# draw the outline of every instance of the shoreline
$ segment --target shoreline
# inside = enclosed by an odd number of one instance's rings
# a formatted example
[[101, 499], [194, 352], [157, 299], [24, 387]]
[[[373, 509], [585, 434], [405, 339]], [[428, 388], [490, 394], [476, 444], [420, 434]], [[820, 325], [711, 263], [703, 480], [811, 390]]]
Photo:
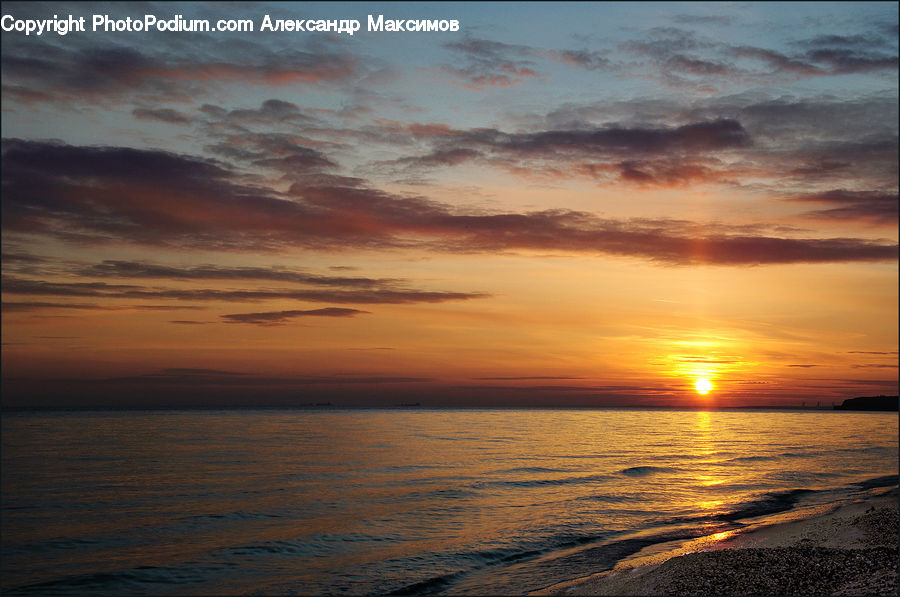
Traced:
[[771, 519], [742, 528], [689, 540], [651, 546], [616, 564], [612, 569], [556, 584], [534, 591], [530, 595], [898, 595], [898, 488], [894, 487], [860, 500], [839, 504], [802, 518], [793, 513], [779, 519]]

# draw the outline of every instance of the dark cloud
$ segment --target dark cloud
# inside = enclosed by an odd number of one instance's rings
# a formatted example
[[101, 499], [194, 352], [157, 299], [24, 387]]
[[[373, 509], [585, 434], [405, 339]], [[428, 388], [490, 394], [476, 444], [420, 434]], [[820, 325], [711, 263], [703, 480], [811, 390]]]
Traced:
[[[143, 310], [162, 311], [189, 310], [202, 309], [202, 307], [181, 305], [177, 306], [165, 305], [134, 305], [121, 306], [93, 304], [86, 304], [30, 301], [18, 302], [12, 302], [4, 301], [1, 308], [5, 312], [12, 312], [31, 311], [49, 309], [66, 309], [107, 311], [110, 310]], [[35, 293], [53, 295], [53, 292]], [[15, 294], [16, 290], [10, 291]]]
[[167, 108], [155, 109], [137, 108], [132, 111], [132, 115], [136, 118], [140, 120], [160, 121], [170, 124], [175, 124], [184, 125], [189, 124], [193, 121], [187, 116], [182, 113], [172, 109]]
[[[112, 45], [94, 46], [73, 42], [65, 48], [53, 46], [40, 40], [28, 40], [21, 43], [4, 45], [0, 62], [4, 80], [8, 85], [30, 93], [33, 101], [44, 99], [63, 101], [92, 99], [96, 102], [128, 95], [170, 100], [194, 96], [208, 83], [235, 81], [271, 86], [298, 83], [336, 82], [355, 77], [362, 71], [360, 61], [349, 53], [318, 48], [306, 51], [297, 48], [278, 51], [245, 40], [219, 53], [220, 58], [212, 59], [202, 46], [214, 42], [209, 37], [197, 36], [193, 50], [174, 54], [156, 54], [149, 48], [137, 48]], [[283, 106], [269, 106], [276, 111]]]
[[431, 153], [422, 156], [402, 158], [386, 163], [386, 165], [405, 166], [413, 168], [432, 168], [446, 166], [453, 166], [482, 157], [481, 153], [473, 149], [467, 148], [453, 148], [444, 150], [437, 150]]
[[793, 45], [809, 48], [834, 47], [839, 47], [860, 48], [865, 50], [884, 45], [885, 41], [881, 36], [875, 35], [845, 35], [829, 34], [827, 35], [820, 35], [807, 39], [793, 42]]
[[270, 232], [291, 222], [301, 234], [304, 227], [314, 228], [314, 223], [302, 224], [311, 212], [298, 203], [282, 200], [269, 190], [240, 184], [234, 175], [215, 162], [158, 151], [102, 147], [74, 147], [61, 144], [8, 140], [3, 143], [3, 229], [7, 231], [48, 233], [77, 242], [100, 242], [113, 239], [128, 239], [136, 243], [163, 245], [196, 245], [227, 248], [270, 245]]
[[716, 121], [692, 123], [673, 128], [609, 127], [593, 130], [567, 130], [545, 131], [530, 134], [494, 135], [480, 139], [481, 143], [495, 149], [519, 153], [537, 153], [563, 151], [573, 151], [581, 153], [647, 154], [677, 151], [698, 152], [743, 147], [750, 142], [748, 134], [737, 120], [721, 119]]
[[695, 160], [659, 159], [657, 160], [628, 160], [618, 164], [621, 179], [639, 184], [659, 186], [674, 186], [686, 184], [695, 181], [705, 182], [716, 178], [718, 174], [714, 169], [700, 161]]
[[139, 291], [141, 287], [133, 285], [113, 285], [105, 283], [68, 282], [64, 283], [58, 283], [27, 279], [4, 275], [2, 282], [3, 293], [37, 295], [60, 296], [91, 297], [105, 296], [116, 293]]
[[[878, 34], [845, 36], [839, 35], [823, 35], [791, 43], [796, 51], [784, 52], [768, 48], [749, 45], [735, 45], [703, 38], [691, 31], [673, 27], [652, 28], [645, 37], [622, 44], [621, 49], [650, 61], [651, 73], [670, 85], [716, 88], [733, 83], [768, 82], [814, 76], [830, 76], [846, 74], [896, 70], [898, 65], [896, 49]], [[693, 24], [692, 17], [682, 16], [674, 21], [683, 24]], [[732, 57], [736, 62], [723, 61], [724, 56]]]
[[812, 62], [820, 63], [826, 65], [833, 74], [859, 73], [880, 70], [896, 70], [898, 66], [898, 57], [869, 52], [861, 52], [846, 48], [829, 48], [810, 51], [807, 55]]
[[851, 35], [821, 35], [808, 39], [795, 42], [795, 45], [805, 49], [805, 57], [811, 62], [820, 64], [831, 74], [859, 73], [880, 70], [895, 70], [898, 66], [896, 44], [875, 33]]
[[726, 75], [734, 72], [735, 67], [730, 64], [702, 59], [679, 54], [667, 58], [663, 66], [671, 71], [676, 71], [698, 75]]
[[526, 46], [509, 44], [483, 39], [469, 39], [444, 45], [462, 57], [463, 66], [445, 65], [443, 69], [464, 80], [469, 87], [478, 88], [493, 86], [508, 87], [521, 82], [527, 77], [538, 77], [537, 73], [534, 69], [535, 63], [531, 58], [536, 54], [535, 49]]
[[289, 299], [313, 302], [326, 302], [372, 304], [392, 304], [437, 303], [449, 301], [485, 298], [490, 296], [482, 293], [440, 292], [398, 288], [382, 288], [351, 290], [335, 289], [324, 290], [306, 289], [257, 290], [183, 289], [149, 288], [131, 285], [116, 285], [103, 283], [67, 282], [51, 282], [4, 276], [3, 281], [3, 293], [23, 295], [89, 297], [101, 299], [165, 299], [185, 301], [253, 302], [265, 300]]
[[201, 108], [205, 113], [227, 121], [244, 124], [252, 124], [261, 123], [265, 124], [278, 123], [283, 123], [287, 121], [300, 121], [307, 122], [314, 121], [314, 118], [302, 112], [296, 104], [278, 99], [268, 99], [263, 102], [259, 109], [236, 109], [228, 111], [211, 105], [205, 105]]
[[590, 71], [599, 70], [611, 70], [614, 66], [611, 60], [598, 51], [578, 50], [569, 50], [555, 51], [551, 50], [546, 53], [549, 58], [568, 64], [584, 68]]
[[[724, 119], [694, 122], [675, 127], [617, 126], [548, 130], [531, 133], [507, 133], [494, 129], [476, 129], [447, 138], [437, 138], [435, 150], [422, 156], [402, 158], [388, 163], [396, 166], [415, 167], [449, 166], [475, 160], [492, 160], [500, 164], [509, 163], [517, 167], [541, 169], [541, 162], [571, 164], [573, 160], [594, 160], [593, 164], [584, 164], [583, 170], [602, 174], [616, 169], [624, 180], [646, 183], [670, 184], [714, 176], [711, 162], [718, 158], [705, 158], [706, 154], [748, 148], [753, 140], [738, 120]], [[701, 158], [706, 159], [709, 165], [702, 163]]]
[[[896, 189], [898, 176], [897, 105], [896, 94], [882, 93], [842, 99], [825, 96], [802, 98], [787, 96], [768, 98], [757, 92], [687, 103], [667, 100], [634, 100], [615, 104], [597, 103], [565, 106], [535, 120], [536, 125], [555, 130], [596, 130], [596, 121], [677, 122], [695, 123], [728, 121], [740, 123], [748, 141], [747, 145], [721, 150], [685, 152], [674, 149], [652, 154], [575, 154], [558, 151], [546, 154], [542, 161], [522, 155], [517, 156], [522, 172], [546, 172], [551, 178], [556, 170], [561, 178], [578, 174], [593, 178], [602, 184], [622, 180], [646, 186], [652, 185], [669, 186], [702, 183], [748, 186], [766, 179], [766, 193], [775, 185], [791, 196], [822, 188]], [[677, 127], [652, 125], [615, 125], [619, 129], [672, 131]], [[442, 149], [452, 147], [458, 140], [439, 144]]]
[[848, 220], [870, 220], [877, 223], [884, 224], [896, 225], [898, 221], [898, 206], [900, 206], [900, 198], [896, 192], [862, 191], [851, 191], [843, 189], [827, 191], [796, 196], [791, 199], [797, 201], [835, 205], [835, 207], [808, 212], [807, 215], [818, 218]]
[[809, 76], [827, 74], [823, 69], [811, 63], [802, 57], [792, 57], [773, 50], [751, 46], [738, 46], [730, 48], [731, 53], [738, 58], [748, 58], [757, 60], [764, 63], [769, 69], [768, 73], [789, 73], [800, 76]]
[[183, 280], [225, 280], [240, 281], [257, 280], [287, 282], [302, 284], [359, 288], [372, 288], [393, 286], [404, 281], [392, 278], [374, 278], [335, 276], [324, 276], [280, 268], [244, 267], [228, 267], [212, 265], [189, 267], [181, 267], [141, 262], [114, 260], [106, 260], [101, 263], [79, 269], [77, 273], [82, 276], [95, 277], [140, 278]]
[[6, 101], [20, 102], [26, 104], [52, 101], [55, 97], [48, 93], [38, 91], [19, 85], [4, 85], [2, 87], [2, 97]]
[[585, 379], [582, 377], [558, 376], [519, 376], [515, 377], [478, 377], [473, 379], [481, 381], [509, 381], [532, 380], [572, 380]]
[[693, 356], [677, 356], [675, 360], [678, 362], [688, 363], [711, 364], [734, 364], [743, 362], [741, 359], [713, 357]]
[[81, 304], [29, 301], [23, 302], [3, 301], [0, 307], [4, 313], [11, 312], [16, 312], [31, 311], [51, 308], [56, 309], [61, 308], [65, 309], [86, 310], [101, 310], [105, 307], [92, 304]]
[[303, 137], [289, 133], [267, 132], [260, 133], [241, 129], [237, 131], [214, 135], [223, 139], [219, 142], [207, 145], [205, 150], [232, 160], [247, 161], [254, 165], [272, 168], [288, 173], [302, 174], [335, 168], [337, 164], [320, 151], [307, 146], [311, 141]]
[[463, 385], [456, 388], [471, 391], [485, 390], [521, 392], [556, 392], [567, 393], [572, 392], [579, 393], [602, 394], [622, 392], [633, 392], [643, 394], [651, 394], [657, 392], [669, 392], [676, 388], [660, 386], [620, 385], [589, 386], [572, 385], [568, 386], [558, 385]]
[[796, 43], [809, 48], [797, 54], [786, 54], [772, 50], [751, 46], [736, 46], [731, 48], [731, 52], [737, 57], [758, 59], [768, 65], [771, 70], [777, 73], [782, 72], [805, 76], [862, 73], [881, 70], [896, 70], [898, 66], [898, 58], [895, 52], [885, 47], [883, 40], [879, 37], [867, 36], [845, 36], [829, 35]]
[[2, 250], [2, 266], [3, 272], [25, 274], [31, 274], [40, 272], [49, 267], [53, 267], [53, 261], [43, 257], [31, 254], [30, 252], [10, 247]]
[[370, 312], [354, 309], [332, 307], [312, 310], [289, 310], [268, 312], [226, 314], [221, 316], [228, 323], [238, 323], [268, 326], [280, 325], [291, 319], [299, 317], [351, 317]]
[[209, 152], [230, 160], [246, 162], [250, 165], [272, 168], [289, 177], [336, 169], [338, 165], [322, 149], [344, 147], [339, 143], [321, 139], [338, 134], [337, 130], [325, 125], [319, 118], [301, 110], [296, 104], [278, 99], [268, 99], [263, 102], [259, 108], [226, 110], [218, 106], [205, 103], [199, 110], [205, 116], [200, 129], [210, 140], [205, 149]]
[[114, 384], [138, 382], [142, 384], [159, 385], [179, 384], [192, 385], [226, 385], [257, 386], [280, 385], [292, 386], [319, 385], [369, 384], [418, 383], [433, 381], [433, 378], [419, 377], [346, 375], [322, 376], [266, 377], [243, 372], [207, 369], [169, 368], [160, 371], [129, 377], [121, 377], [96, 380], [59, 380], [75, 383], [86, 383], [90, 384], [101, 383]]
[[[282, 247], [331, 248], [391, 248], [410, 247], [462, 253], [515, 250], [556, 250], [640, 257], [667, 264], [707, 263], [723, 265], [888, 260], [897, 258], [897, 245], [851, 238], [790, 238], [760, 234], [760, 230], [669, 220], [610, 220], [592, 214], [562, 209], [519, 213], [465, 213], [444, 204], [418, 197], [404, 197], [364, 187], [294, 184], [287, 194], [240, 184], [234, 175], [218, 163], [162, 152], [115, 148], [89, 148], [12, 140], [4, 143], [3, 230], [7, 233], [38, 233], [80, 243], [123, 242], [161, 246], [231, 249], [275, 250]], [[480, 145], [523, 156], [549, 151], [600, 152], [613, 150], [649, 154], [674, 148], [689, 152], [746, 145], [747, 135], [738, 122], [723, 120], [666, 129], [606, 129], [599, 131], [555, 131], [526, 135], [480, 134]], [[368, 292], [308, 291], [276, 294], [284, 298], [349, 302], [407, 302], [453, 300], [483, 296], [464, 293], [429, 293], [382, 290]], [[122, 297], [158, 296], [188, 300], [251, 300], [276, 296], [251, 292], [168, 290], [164, 292], [106, 288]]]

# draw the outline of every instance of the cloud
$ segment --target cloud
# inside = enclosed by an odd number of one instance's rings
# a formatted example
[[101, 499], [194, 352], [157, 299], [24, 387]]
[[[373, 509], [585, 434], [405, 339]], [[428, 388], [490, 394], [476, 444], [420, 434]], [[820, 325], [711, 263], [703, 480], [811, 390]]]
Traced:
[[232, 160], [247, 161], [254, 165], [270, 168], [293, 174], [306, 174], [334, 168], [338, 166], [321, 151], [306, 146], [310, 141], [296, 135], [287, 133], [255, 133], [244, 129], [222, 136], [223, 140], [206, 146], [207, 151]]
[[[39, 234], [82, 244], [111, 242], [189, 248], [274, 251], [284, 247], [317, 249], [354, 248], [410, 248], [466, 253], [517, 250], [550, 250], [636, 257], [673, 265], [697, 264], [740, 265], [895, 260], [897, 244], [853, 238], [795, 238], [763, 234], [760, 229], [666, 219], [609, 220], [587, 212], [560, 209], [517, 213], [464, 213], [452, 206], [420, 197], [407, 197], [360, 186], [293, 184], [286, 193], [244, 184], [220, 163], [165, 152], [119, 148], [76, 147], [60, 144], [7, 140], [3, 148], [4, 179], [3, 226], [4, 233]], [[600, 131], [557, 131], [516, 135], [480, 134], [481, 146], [526, 156], [548, 151], [605, 152], [613, 148], [639, 155], [676, 148], [687, 151], [744, 146], [748, 137], [738, 122], [723, 120], [665, 129], [604, 129]], [[479, 294], [410, 292], [383, 289], [369, 292], [298, 291], [271, 293], [258, 291], [180, 290], [155, 291], [106, 288], [103, 292], [132, 297], [158, 296], [188, 300], [250, 300], [276, 297], [347, 302], [408, 302], [454, 300], [484, 296]]]
[[105, 308], [99, 305], [89, 304], [58, 303], [52, 302], [40, 302], [28, 301], [24, 302], [2, 301], [2, 312], [6, 313], [11, 312], [16, 312], [31, 311], [51, 308], [56, 309], [60, 308], [82, 310], [101, 310]]
[[[167, 305], [122, 305], [118, 306], [94, 304], [29, 301], [17, 302], [4, 301], [2, 304], [2, 310], [6, 312], [17, 312], [50, 309], [103, 310], [103, 311], [114, 310], [147, 310], [160, 311], [198, 309], [202, 309], [202, 307], [181, 305], [177, 306]], [[52, 291], [43, 294], [53, 295]], [[14, 289], [11, 293], [17, 293]]]
[[482, 298], [491, 296], [481, 293], [447, 292], [427, 291], [401, 288], [345, 289], [318, 290], [314, 289], [253, 289], [225, 290], [205, 288], [197, 289], [150, 288], [133, 285], [120, 285], [98, 282], [90, 283], [52, 282], [3, 276], [3, 292], [10, 294], [41, 296], [64, 296], [115, 299], [164, 299], [201, 302], [213, 301], [224, 302], [254, 302], [263, 300], [290, 299], [303, 301], [372, 304], [398, 304], [431, 303]]
[[451, 65], [443, 65], [443, 70], [451, 73], [465, 81], [466, 86], [476, 89], [493, 86], [508, 87], [522, 82], [525, 78], [538, 76], [534, 69], [535, 63], [530, 58], [536, 54], [536, 50], [527, 46], [509, 44], [483, 39], [474, 39], [470, 38], [463, 41], [446, 43], [445, 46], [460, 55], [464, 63], [462, 67]]
[[839, 35], [822, 35], [810, 39], [794, 42], [795, 46], [805, 47], [805, 51], [793, 54], [785, 54], [777, 51], [750, 46], [733, 46], [729, 49], [736, 57], [755, 58], [765, 63], [775, 72], [785, 72], [803, 76], [827, 75], [828, 76], [886, 70], [897, 70], [898, 60], [896, 49], [892, 49], [880, 35], [869, 35], [843, 36]]
[[179, 368], [168, 368], [160, 371], [135, 376], [110, 378], [95, 380], [58, 380], [75, 383], [95, 384], [99, 383], [114, 384], [137, 382], [141, 384], [162, 385], [178, 384], [203, 386], [212, 385], [269, 386], [273, 385], [294, 386], [319, 385], [353, 385], [433, 382], [433, 378], [421, 377], [354, 375], [275, 377], [263, 377], [244, 372], [209, 369]]
[[[793, 50], [783, 51], [752, 45], [737, 45], [715, 39], [702, 37], [691, 31], [675, 27], [658, 27], [648, 31], [643, 37], [620, 44], [620, 50], [636, 55], [643, 61], [636, 68], [647, 67], [647, 73], [668, 85], [693, 87], [699, 89], [716, 89], [733, 84], [748, 85], [770, 84], [804, 78], [897, 70], [898, 64], [895, 47], [878, 33], [852, 36], [820, 35], [813, 38], [791, 42]], [[675, 22], [686, 25], [715, 23], [716, 17], [692, 17], [684, 15], [675, 18]], [[726, 20], [718, 24], [728, 24]]]
[[599, 70], [611, 70], [615, 67], [611, 61], [599, 51], [579, 50], [549, 50], [544, 53], [549, 58], [566, 64], [583, 68], [590, 71]]
[[182, 113], [172, 109], [167, 108], [155, 109], [137, 108], [132, 111], [132, 115], [136, 118], [140, 120], [158, 121], [170, 124], [186, 125], [192, 123], [191, 119]]
[[411, 168], [432, 168], [446, 166], [455, 166], [482, 157], [481, 153], [473, 149], [467, 148], [452, 148], [444, 150], [435, 150], [434, 152], [421, 156], [401, 158], [396, 160], [381, 163], [381, 165], [396, 166], [405, 166]]
[[828, 34], [824, 35], [818, 35], [812, 38], [793, 42], [793, 45], [809, 48], [834, 47], [842, 47], [857, 48], [865, 50], [875, 47], [883, 46], [885, 43], [885, 39], [878, 35], [849, 35]]
[[306, 114], [294, 103], [276, 99], [264, 100], [259, 109], [235, 109], [228, 111], [215, 105], [205, 104], [201, 107], [201, 111], [218, 119], [237, 124], [264, 124], [283, 123], [292, 121], [315, 122], [314, 118]]
[[704, 357], [702, 356], [686, 356], [680, 355], [675, 358], [676, 362], [685, 363], [708, 364], [735, 364], [743, 362], [741, 359], [737, 358]]
[[341, 206], [373, 223], [380, 222], [380, 230], [426, 238], [417, 245], [428, 248], [463, 253], [514, 250], [553, 250], [609, 254], [645, 258], [668, 264], [696, 264], [741, 265], [773, 263], [892, 260], [897, 256], [897, 245], [857, 239], [801, 239], [765, 236], [750, 228], [721, 226], [673, 220], [655, 219], [614, 220], [601, 218], [590, 213], [567, 210], [550, 210], [522, 213], [459, 215], [441, 204], [415, 199], [398, 199], [389, 195], [356, 189], [312, 188], [295, 191], [322, 207]]
[[332, 307], [312, 310], [291, 310], [268, 312], [228, 314], [220, 316], [228, 323], [239, 323], [269, 326], [281, 325], [291, 319], [299, 317], [351, 317], [370, 312], [355, 309], [339, 308]]
[[810, 76], [826, 74], [826, 71], [801, 57], [796, 56], [792, 57], [773, 50], [751, 46], [735, 46], [730, 48], [730, 53], [739, 58], [748, 58], [765, 63], [769, 70], [766, 74], [787, 73], [797, 76]]
[[827, 209], [817, 210], [805, 213], [811, 217], [824, 219], [857, 220], [869, 220], [875, 223], [892, 225], [896, 225], [898, 221], [898, 206], [900, 202], [897, 192], [863, 191], [851, 191], [843, 189], [833, 190], [796, 196], [790, 199], [796, 201], [829, 204], [837, 206]]
[[393, 286], [404, 281], [393, 278], [374, 278], [335, 276], [325, 276], [281, 268], [247, 267], [228, 267], [212, 265], [189, 267], [182, 267], [144, 262], [116, 260], [104, 260], [103, 262], [76, 270], [79, 275], [91, 277], [141, 278], [183, 280], [228, 280], [239, 281], [258, 280], [284, 282], [313, 285], [361, 288], [372, 288]]
[[741, 123], [733, 119], [720, 119], [692, 122], [679, 126], [632, 126], [610, 125], [599, 127], [546, 130], [529, 133], [507, 133], [494, 129], [474, 129], [451, 137], [435, 138], [435, 147], [431, 152], [421, 156], [402, 158], [378, 164], [411, 168], [431, 168], [439, 166], [452, 166], [471, 161], [494, 163], [516, 172], [555, 171], [561, 167], [565, 177], [570, 177], [573, 171], [595, 178], [613, 175], [626, 182], [661, 185], [683, 184], [690, 181], [714, 179], [720, 174], [722, 152], [745, 150], [752, 145], [752, 139]]
[[290, 221], [297, 225], [310, 213], [300, 204], [280, 199], [269, 190], [237, 183], [237, 177], [216, 162], [159, 151], [104, 147], [74, 147], [62, 144], [10, 140], [3, 143], [4, 182], [3, 229], [30, 233], [47, 233], [80, 242], [130, 238], [132, 242], [161, 245], [197, 244], [221, 248], [270, 244], [268, 234]]
[[679, 54], [675, 54], [666, 59], [664, 66], [671, 71], [679, 71], [679, 72], [705, 76], [712, 75], [727, 75], [735, 71], [735, 67], [731, 64], [700, 59]]
[[[569, 104], [535, 119], [532, 125], [551, 130], [588, 131], [607, 128], [667, 131], [671, 134], [677, 127], [702, 123], [739, 122], [747, 143], [724, 149], [695, 150], [689, 154], [676, 148], [656, 153], [616, 152], [612, 147], [607, 155], [600, 153], [547, 152], [538, 158], [521, 155], [506, 159], [526, 173], [547, 171], [547, 176], [570, 177], [574, 173], [594, 178], [602, 183], [622, 181], [643, 186], [674, 186], [699, 183], [712, 183], [745, 189], [755, 186], [768, 194], [776, 187], [783, 196], [810, 194], [813, 190], [833, 188], [887, 190], [896, 189], [898, 176], [897, 127], [898, 110], [896, 94], [886, 92], [841, 99], [825, 96], [802, 98], [788, 96], [770, 97], [754, 92], [693, 102], [638, 99], [614, 103]], [[461, 145], [458, 141], [437, 143], [442, 150]], [[597, 122], [620, 123], [597, 126]]]
[[496, 131], [475, 132], [468, 138], [474, 145], [500, 151], [521, 154], [536, 154], [563, 151], [588, 154], [638, 155], [645, 154], [659, 154], [675, 151], [699, 152], [744, 147], [750, 143], [750, 137], [739, 121], [731, 119], [720, 119], [712, 121], [691, 123], [676, 127], [631, 127], [611, 126], [589, 130], [552, 130], [519, 134], [503, 134]]
[[267, 86], [278, 86], [297, 83], [331, 83], [353, 78], [361, 74], [362, 66], [358, 59], [345, 51], [332, 51], [322, 48], [304, 51], [298, 48], [278, 51], [245, 40], [232, 46], [212, 52], [208, 46], [214, 42], [206, 36], [197, 36], [190, 51], [171, 54], [154, 53], [154, 49], [119, 46], [114, 44], [94, 45], [74, 41], [65, 48], [54, 46], [37, 39], [28, 40], [14, 45], [5, 45], [0, 60], [4, 80], [11, 88], [19, 90], [18, 97], [22, 100], [84, 101], [90, 99], [96, 101], [132, 96], [162, 100], [178, 100], [198, 95], [210, 83], [234, 81]]
[[879, 70], [896, 70], [898, 66], [898, 57], [872, 52], [859, 51], [847, 48], [823, 48], [810, 51], [807, 55], [811, 61], [826, 65], [831, 73], [838, 74], [858, 73]]
[[514, 377], [477, 377], [472, 379], [483, 381], [513, 381], [536, 380], [574, 380], [585, 379], [582, 377], [558, 376], [518, 376]]

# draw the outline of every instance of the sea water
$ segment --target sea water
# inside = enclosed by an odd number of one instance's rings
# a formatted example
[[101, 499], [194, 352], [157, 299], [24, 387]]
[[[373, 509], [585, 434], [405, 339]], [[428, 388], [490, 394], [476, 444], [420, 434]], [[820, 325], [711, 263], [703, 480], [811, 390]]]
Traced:
[[898, 414], [819, 411], [519, 410], [394, 410], [277, 410], [3, 413], [2, 429], [2, 591], [8, 595], [379, 594], [519, 594], [612, 567], [619, 560], [651, 544], [734, 529], [777, 513], [852, 500], [898, 483]]

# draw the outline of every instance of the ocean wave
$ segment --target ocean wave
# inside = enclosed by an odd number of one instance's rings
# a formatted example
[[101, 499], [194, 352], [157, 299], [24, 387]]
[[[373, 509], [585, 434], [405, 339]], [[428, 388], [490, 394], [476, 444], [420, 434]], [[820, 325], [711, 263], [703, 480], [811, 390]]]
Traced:
[[854, 483], [851, 485], [866, 489], [872, 489], [884, 487], [888, 487], [898, 485], [898, 481], [900, 481], [900, 475], [887, 475], [866, 480]]
[[477, 483], [471, 486], [477, 488], [490, 487], [535, 487], [555, 485], [582, 484], [600, 482], [612, 479], [607, 475], [587, 475], [589, 476], [555, 478], [545, 479], [535, 479], [484, 481]]
[[736, 462], [747, 462], [768, 461], [775, 460], [778, 458], [775, 456], [748, 456], [744, 457], [738, 457], [727, 460], [725, 463]]
[[714, 515], [720, 520], [732, 521], [783, 512], [792, 509], [796, 503], [802, 496], [816, 493], [816, 490], [808, 489], [795, 489], [791, 490], [767, 493], [754, 500], [746, 502], [732, 511]]
[[208, 581], [213, 573], [221, 571], [232, 566], [200, 566], [180, 567], [158, 566], [141, 566], [120, 570], [62, 577], [43, 582], [23, 585], [4, 589], [4, 595], [77, 595], [89, 592], [93, 595], [149, 594], [159, 593], [161, 585], [184, 585]]
[[505, 469], [496, 471], [497, 474], [520, 473], [561, 473], [570, 472], [565, 469], [540, 467], [517, 467], [515, 468]]
[[466, 574], [466, 570], [458, 572], [435, 576], [409, 584], [389, 592], [385, 594], [391, 596], [416, 595], [429, 595], [437, 593], [448, 587], [456, 580]]
[[423, 493], [421, 497], [425, 498], [449, 499], [453, 500], [473, 498], [479, 496], [478, 492], [466, 489], [458, 488], [443, 488]]
[[263, 519], [282, 518], [283, 516], [276, 514], [257, 512], [235, 511], [236, 512], [207, 514], [187, 516], [176, 519], [182, 521], [209, 521], [232, 520], [244, 520]]
[[635, 501], [635, 496], [632, 494], [593, 494], [589, 495], [581, 496], [574, 498], [578, 501], [596, 501], [608, 503], [629, 503]]
[[643, 476], [660, 473], [675, 472], [679, 471], [681, 469], [670, 467], [646, 466], [636, 466], [621, 470], [619, 473], [631, 476]]

